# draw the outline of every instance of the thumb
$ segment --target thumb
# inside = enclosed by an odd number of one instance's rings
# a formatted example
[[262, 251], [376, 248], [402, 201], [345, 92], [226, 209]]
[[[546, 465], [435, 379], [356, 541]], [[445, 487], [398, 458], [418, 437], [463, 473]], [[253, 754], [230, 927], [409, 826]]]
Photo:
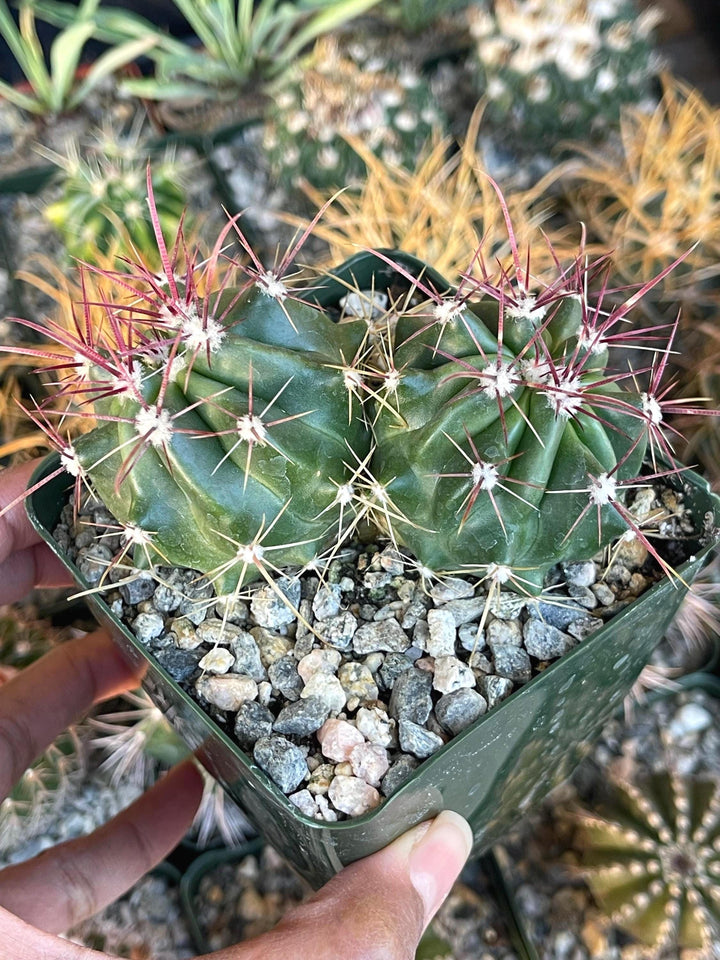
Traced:
[[[472, 833], [466, 821], [454, 812], [444, 811], [433, 820], [422, 823], [376, 854], [351, 864], [337, 875], [310, 900], [290, 912], [272, 932], [246, 944], [248, 959], [279, 960], [306, 955], [321, 960], [412, 960], [423, 932], [449, 892], [472, 848]], [[213, 955], [213, 960], [231, 960], [239, 955], [231, 950]]]

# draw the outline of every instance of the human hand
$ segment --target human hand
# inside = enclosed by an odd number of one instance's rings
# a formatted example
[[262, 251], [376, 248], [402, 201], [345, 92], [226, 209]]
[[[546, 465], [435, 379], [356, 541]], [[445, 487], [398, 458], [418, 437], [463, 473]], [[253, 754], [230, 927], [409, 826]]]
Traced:
[[[470, 829], [460, 816], [446, 811], [433, 820], [422, 823], [379, 852], [344, 869], [312, 898], [290, 912], [271, 933], [211, 955], [216, 960], [284, 960], [311, 952], [315, 960], [412, 960], [423, 931], [451, 888], [467, 857], [472, 843]], [[107, 956], [54, 936], [110, 903], [171, 850], [189, 827], [202, 793], [202, 779], [191, 761], [181, 764], [129, 808], [89, 837], [60, 844], [31, 860], [0, 872], [0, 960], [110, 960]], [[96, 702], [138, 685], [139, 679], [106, 633], [100, 631], [63, 644], [0, 688], [0, 799], [7, 795], [17, 778], [62, 730]], [[61, 566], [39, 542], [20, 504], [0, 518], [0, 603], [15, 599], [34, 584], [57, 585], [66, 580]], [[17, 496], [27, 482], [32, 465], [0, 473], [0, 511]]]

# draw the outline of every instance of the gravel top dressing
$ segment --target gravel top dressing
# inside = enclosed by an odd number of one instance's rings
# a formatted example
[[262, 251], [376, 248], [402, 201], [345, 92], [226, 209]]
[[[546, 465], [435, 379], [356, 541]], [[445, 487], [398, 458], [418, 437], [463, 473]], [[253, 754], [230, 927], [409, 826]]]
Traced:
[[[351, 544], [326, 565], [247, 587], [239, 598], [217, 598], [212, 584], [197, 571], [167, 567], [143, 572], [129, 566], [121, 529], [101, 503], [86, 499], [76, 519], [69, 504], [54, 535], [89, 582], [167, 671], [259, 765], [306, 816], [331, 822], [368, 813], [391, 795], [423, 760], [583, 640], [659, 578], [659, 567], [637, 537], [627, 535], [594, 560], [562, 564], [550, 571], [541, 598], [502, 588], [501, 578], [435, 576], [387, 543]], [[670, 563], [682, 560], [682, 541], [694, 532], [680, 493], [650, 484], [637, 490], [630, 508], [640, 525], [655, 532]]]

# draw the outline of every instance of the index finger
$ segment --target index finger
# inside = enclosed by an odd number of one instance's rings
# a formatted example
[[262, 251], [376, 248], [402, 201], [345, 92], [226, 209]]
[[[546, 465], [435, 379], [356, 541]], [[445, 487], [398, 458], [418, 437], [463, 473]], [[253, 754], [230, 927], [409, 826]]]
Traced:
[[98, 631], [60, 645], [6, 683], [0, 691], [0, 800], [5, 797], [21, 774], [60, 732], [68, 727], [95, 702], [138, 685], [140, 677], [105, 631]]

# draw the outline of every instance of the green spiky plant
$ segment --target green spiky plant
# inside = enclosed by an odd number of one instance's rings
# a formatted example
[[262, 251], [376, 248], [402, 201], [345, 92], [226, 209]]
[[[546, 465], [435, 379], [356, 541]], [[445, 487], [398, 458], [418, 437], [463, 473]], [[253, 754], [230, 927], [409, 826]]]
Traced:
[[267, 118], [264, 135], [264, 147], [273, 170], [282, 183], [291, 184], [304, 180], [316, 187], [337, 187], [362, 180], [366, 169], [362, 158], [345, 139], [348, 135], [360, 136], [374, 154], [404, 167], [412, 167], [419, 152], [435, 128], [442, 126], [441, 111], [435, 102], [426, 79], [409, 63], [395, 62], [393, 57], [378, 57], [370, 46], [348, 34], [321, 38], [305, 61], [288, 71], [275, 93]]
[[471, 5], [466, 12], [468, 27], [476, 46], [469, 62], [476, 76], [478, 92], [489, 101], [484, 119], [495, 135], [512, 141], [513, 148], [528, 153], [550, 148], [566, 137], [599, 134], [618, 124], [621, 105], [646, 100], [652, 93], [652, 79], [659, 71], [659, 59], [653, 52], [651, 36], [660, 14], [651, 8], [639, 14], [631, 0], [609, 0], [601, 5], [582, 0], [557, 3], [552, 0], [496, 0], [490, 11], [480, 5]]
[[47, 64], [38, 36], [35, 22], [36, 4], [31, 0], [23, 0], [19, 5], [19, 19], [16, 23], [5, 0], [0, 0], [0, 35], [4, 39], [24, 76], [27, 89], [20, 89], [0, 80], [0, 96], [31, 114], [53, 116], [76, 108], [103, 82], [122, 67], [147, 53], [156, 41], [152, 35], [119, 38], [114, 46], [99, 57], [83, 77], [78, 75], [84, 48], [94, 33], [100, 0], [83, 0], [68, 10], [68, 16], [60, 32], [51, 45]]
[[85, 746], [71, 728], [63, 734], [25, 771], [10, 793], [0, 804], [0, 856], [10, 853], [20, 843], [28, 842], [43, 832], [54, 820], [69, 791], [82, 777], [86, 768]]
[[[137, 250], [144, 256], [151, 256], [155, 248], [153, 226], [146, 200], [146, 172], [149, 156], [142, 144], [140, 124], [136, 123], [126, 136], [118, 137], [109, 126], [92, 134], [90, 148], [82, 151], [77, 143], [69, 142], [64, 154], [45, 149], [39, 151], [59, 168], [56, 179], [61, 191], [60, 197], [44, 208], [44, 215], [59, 232], [69, 256], [97, 264], [99, 255], [112, 253], [131, 257]], [[162, 228], [166, 235], [176, 234], [187, 206], [184, 171], [172, 148], [153, 160], [151, 177], [155, 203]]]
[[652, 958], [663, 956], [708, 957], [720, 934], [720, 786], [716, 780], [685, 778], [662, 773], [637, 784], [617, 783], [611, 804], [603, 814], [580, 811], [577, 842], [584, 875], [593, 893], [615, 924], [631, 933], [644, 945], [634, 954]]
[[[368, 530], [412, 552], [423, 569], [464, 572], [521, 590], [538, 590], [548, 569], [560, 560], [589, 558], [620, 533], [638, 537], [666, 572], [669, 567], [626, 505], [628, 491], [681, 469], [657, 462], [673, 450], [663, 430], [663, 416], [679, 408], [661, 384], [675, 327], [625, 331], [625, 317], [657, 277], [612, 310], [586, 292], [602, 265], [586, 266], [582, 254], [542, 290], [533, 292], [530, 267], [523, 264], [508, 217], [512, 261], [492, 275], [478, 250], [479, 278], [468, 271], [456, 289], [420, 263], [378, 252], [372, 260], [374, 276], [358, 289], [359, 261], [347, 264], [332, 281], [347, 295], [329, 294], [318, 277], [293, 285], [288, 271], [309, 230], [272, 270], [262, 266], [234, 220], [224, 230], [211, 257], [198, 269], [189, 255], [184, 275], [175, 276], [182, 239], [168, 252], [151, 199], [163, 270], [160, 276], [139, 262], [132, 275], [111, 275], [124, 297], [106, 300], [107, 326], [98, 332], [78, 317], [76, 332], [48, 331], [63, 347], [55, 359], [65, 412], [41, 404], [32, 414], [60, 453], [59, 465], [41, 483], [66, 472], [74, 481], [77, 501], [90, 486], [117, 518], [123, 546], [110, 566], [132, 559], [143, 567], [174, 564], [200, 570], [223, 596], [263, 577], [282, 593], [270, 574], [315, 563], [336, 552], [346, 538]], [[644, 385], [607, 362], [613, 346], [655, 348]], [[234, 229], [250, 260], [214, 288], [213, 276], [229, 232]], [[63, 422], [92, 415], [98, 426], [72, 443], [63, 434]], [[33, 351], [47, 363], [54, 355], [46, 349]], [[46, 329], [32, 321], [19, 320], [26, 328]], [[647, 454], [651, 468], [640, 471]]]
[[[196, 97], [234, 99], [241, 88], [254, 81], [266, 82], [282, 74], [317, 38], [370, 9], [379, 0], [301, 0], [295, 3], [271, 0], [257, 4], [250, 0], [173, 0], [200, 44], [193, 46], [171, 36], [140, 15], [109, 6], [97, 11], [93, 36], [104, 42], [117, 43], [133, 38], [152, 38], [152, 47], [146, 52], [155, 64], [155, 76], [126, 80], [122, 88], [132, 95], [155, 100], [182, 100]], [[56, 0], [35, 0], [39, 13], [54, 25], [64, 26], [75, 17], [75, 8], [70, 4]]]

